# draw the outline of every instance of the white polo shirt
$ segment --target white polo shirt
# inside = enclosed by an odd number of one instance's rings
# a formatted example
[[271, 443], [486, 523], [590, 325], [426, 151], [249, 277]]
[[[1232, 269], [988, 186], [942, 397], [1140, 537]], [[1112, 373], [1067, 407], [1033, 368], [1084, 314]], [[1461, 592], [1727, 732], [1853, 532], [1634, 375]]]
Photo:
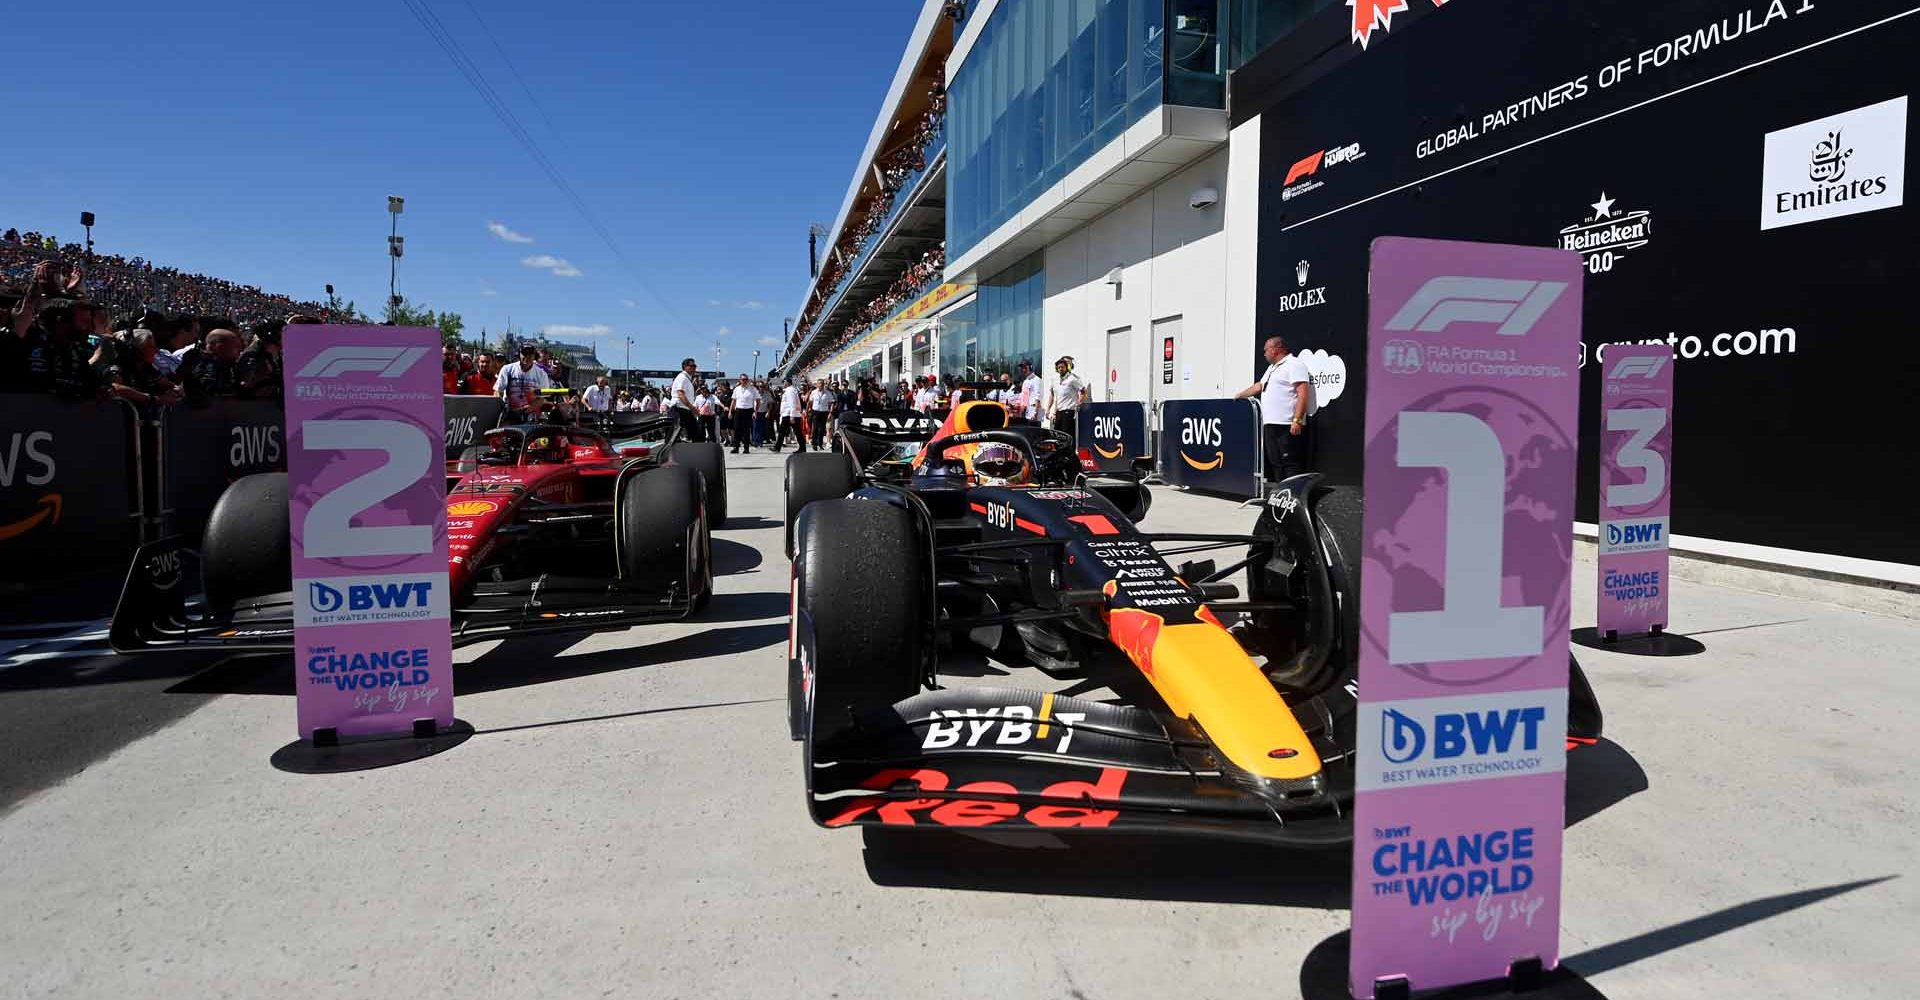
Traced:
[[1293, 418], [1297, 384], [1303, 383], [1307, 401], [1305, 416], [1312, 416], [1317, 409], [1312, 388], [1312, 373], [1297, 355], [1289, 354], [1279, 362], [1271, 365], [1262, 378], [1263, 389], [1261, 395], [1262, 420], [1264, 424], [1290, 425]]
[[830, 389], [816, 387], [813, 391], [811, 409], [817, 413], [825, 413], [831, 409], [835, 401], [835, 393]]
[[[668, 406], [684, 409], [688, 409], [697, 404], [693, 378], [683, 370], [674, 379], [666, 401]], [[687, 401], [686, 405], [681, 402], [683, 396]]]
[[1082, 393], [1086, 390], [1086, 384], [1076, 373], [1069, 371], [1064, 377], [1053, 383], [1053, 412], [1076, 411], [1080, 406]]
[[614, 391], [609, 387], [603, 387], [596, 383], [583, 391], [582, 400], [589, 410], [602, 413], [607, 412], [612, 406], [614, 398]]
[[1029, 420], [1037, 420], [1040, 412], [1043, 388], [1044, 384], [1038, 374], [1030, 374], [1022, 383], [1019, 397], [1022, 407], [1022, 415]]
[[754, 410], [758, 398], [757, 391], [749, 385], [736, 385], [732, 392], [732, 408], [737, 410], [742, 409]]
[[783, 389], [781, 396], [779, 416], [783, 418], [796, 418], [801, 415], [800, 390], [797, 386], [789, 385]]

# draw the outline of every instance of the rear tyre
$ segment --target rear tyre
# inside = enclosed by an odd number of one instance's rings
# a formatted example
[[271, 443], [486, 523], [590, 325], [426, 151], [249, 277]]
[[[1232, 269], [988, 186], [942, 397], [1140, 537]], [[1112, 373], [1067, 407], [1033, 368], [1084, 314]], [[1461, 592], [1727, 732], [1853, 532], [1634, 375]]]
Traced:
[[796, 527], [799, 513], [809, 504], [821, 500], [844, 498], [855, 489], [856, 482], [853, 468], [847, 456], [837, 452], [815, 452], [792, 455], [786, 462], [785, 494], [786, 552], [790, 560], [796, 552]]
[[262, 473], [237, 479], [221, 494], [208, 519], [201, 546], [203, 584], [209, 607], [228, 610], [240, 599], [291, 591], [291, 555], [286, 473]]
[[682, 442], [672, 446], [665, 464], [690, 467], [702, 475], [706, 485], [706, 504], [711, 527], [723, 527], [727, 517], [727, 492], [725, 459], [723, 450], [717, 442], [704, 442], [698, 443]]
[[670, 466], [638, 473], [628, 480], [622, 492], [619, 515], [621, 576], [628, 581], [665, 587], [691, 580], [691, 600], [696, 611], [706, 605], [712, 589], [709, 534], [702, 508], [703, 485], [699, 474], [691, 468]]
[[[888, 706], [919, 692], [923, 675], [922, 644], [932, 624], [924, 612], [927, 568], [921, 555], [923, 544], [907, 511], [883, 502], [841, 499], [815, 502], [801, 515], [794, 563], [795, 629], [803, 616], [811, 623], [811, 636], [795, 636], [794, 649], [810, 643], [810, 678], [797, 657], [790, 664], [789, 692], [790, 720], [803, 722], [801, 734], [815, 746], [847, 730], [858, 713]], [[887, 559], [873, 560], [874, 552], [889, 553]]]

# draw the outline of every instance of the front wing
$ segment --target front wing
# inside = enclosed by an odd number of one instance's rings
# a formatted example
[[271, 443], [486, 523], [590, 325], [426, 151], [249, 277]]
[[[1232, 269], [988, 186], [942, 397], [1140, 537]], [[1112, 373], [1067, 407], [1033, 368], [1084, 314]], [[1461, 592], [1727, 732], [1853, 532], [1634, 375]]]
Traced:
[[928, 692], [859, 718], [857, 725], [811, 748], [807, 766], [809, 808], [816, 823], [830, 828], [859, 825], [945, 829], [1118, 832], [1174, 832], [1221, 836], [1297, 846], [1334, 846], [1351, 840], [1352, 773], [1348, 757], [1336, 754], [1318, 780], [1295, 787], [1279, 801], [1257, 795], [1217, 761], [1202, 734], [1184, 721], [1146, 710], [1026, 690], [969, 687]]
[[[188, 600], [188, 580], [193, 578], [198, 556], [179, 536], [168, 536], [137, 549], [109, 630], [109, 641], [116, 652], [129, 653], [214, 648], [243, 652], [285, 652], [294, 649], [294, 615], [292, 594], [269, 594], [239, 602], [233, 609], [215, 612]], [[450, 613], [454, 646], [527, 635], [623, 629], [636, 625], [685, 619], [692, 611], [688, 586], [642, 587], [607, 577], [568, 578], [546, 575], [534, 578], [476, 585], [468, 601]]]

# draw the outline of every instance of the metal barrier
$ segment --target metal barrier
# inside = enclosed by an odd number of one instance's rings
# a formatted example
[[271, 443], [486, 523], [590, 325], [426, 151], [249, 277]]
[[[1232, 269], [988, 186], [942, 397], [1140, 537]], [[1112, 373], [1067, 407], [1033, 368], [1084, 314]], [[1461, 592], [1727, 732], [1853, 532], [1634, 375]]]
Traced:
[[1159, 403], [1159, 428], [1155, 454], [1159, 475], [1165, 483], [1243, 499], [1263, 495], [1264, 462], [1258, 401], [1229, 399], [1170, 399]]
[[0, 572], [10, 579], [42, 581], [113, 567], [123, 568], [140, 540], [148, 508], [140, 442], [141, 414], [124, 401], [60, 401], [43, 395], [0, 395]]
[[1077, 447], [1102, 472], [1134, 472], [1136, 459], [1151, 456], [1147, 411], [1144, 402], [1089, 402], [1082, 409], [1077, 422]]
[[284, 410], [279, 401], [216, 399], [203, 406], [171, 406], [161, 415], [160, 446], [156, 468], [162, 491], [160, 511], [166, 530], [186, 536], [189, 545], [197, 545], [208, 516], [227, 486], [244, 475], [286, 470], [286, 439]]
[[485, 432], [499, 425], [505, 414], [505, 402], [496, 396], [469, 396], [452, 395], [444, 397], [446, 429], [444, 444], [446, 459], [458, 459], [464, 449], [476, 443]]

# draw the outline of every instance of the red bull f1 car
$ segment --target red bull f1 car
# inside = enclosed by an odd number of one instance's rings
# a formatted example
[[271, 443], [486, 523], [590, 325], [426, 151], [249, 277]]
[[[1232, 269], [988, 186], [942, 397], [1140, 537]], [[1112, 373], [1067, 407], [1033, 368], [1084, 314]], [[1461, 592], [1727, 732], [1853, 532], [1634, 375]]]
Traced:
[[[1336, 845], [1352, 838], [1358, 589], [1347, 555], [1357, 547], [1358, 519], [1344, 532], [1322, 517], [1319, 476], [1298, 476], [1276, 486], [1247, 534], [1154, 533], [1136, 527], [1148, 504], [1137, 479], [1086, 476], [1064, 435], [1010, 423], [1004, 406], [979, 401], [960, 406], [940, 425], [851, 421], [841, 429], [840, 451], [791, 457], [787, 485], [792, 532], [792, 609], [788, 694], [790, 735], [803, 742], [809, 808], [820, 825], [1016, 830], [1184, 831], [1298, 845]], [[1079, 682], [1063, 691], [940, 684], [943, 661], [959, 663], [965, 646], [1013, 669], [1029, 668]], [[1599, 735], [1600, 711], [1576, 666], [1568, 736], [1589, 742]], [[1228, 581], [1244, 570], [1247, 594]], [[1200, 554], [1234, 553], [1224, 565]]]
[[[447, 464], [446, 520], [451, 622], [455, 645], [537, 633], [613, 629], [685, 617], [703, 607], [712, 592], [710, 485], [725, 475], [717, 445], [681, 442], [670, 418], [658, 418], [654, 445], [616, 449], [600, 434], [577, 426], [525, 425], [496, 428]], [[212, 511], [197, 551], [175, 534], [138, 549], [109, 631], [114, 649], [126, 653], [208, 646], [265, 651], [290, 650], [294, 644], [287, 474], [271, 473], [244, 477], [229, 485]], [[629, 427], [627, 432], [646, 440], [649, 427]], [[425, 594], [398, 594], [388, 600], [427, 599]], [[315, 597], [341, 601], [337, 591]]]

